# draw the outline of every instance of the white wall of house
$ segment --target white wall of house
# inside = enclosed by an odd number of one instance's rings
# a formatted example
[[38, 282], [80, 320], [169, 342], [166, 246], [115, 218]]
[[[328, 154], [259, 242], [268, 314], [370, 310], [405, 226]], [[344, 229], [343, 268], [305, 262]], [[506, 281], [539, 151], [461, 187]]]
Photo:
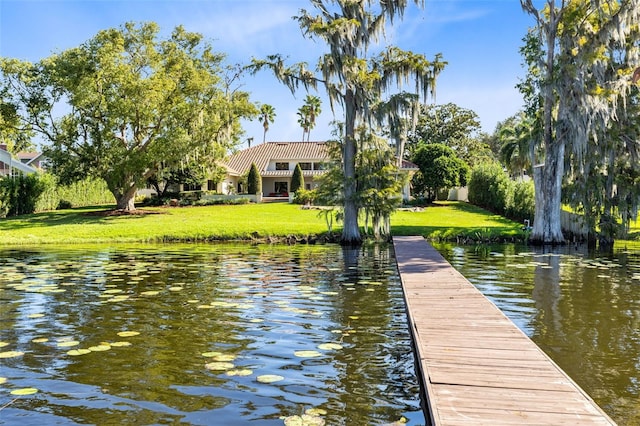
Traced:
[[460, 187], [456, 188], [449, 189], [449, 193], [447, 199], [449, 201], [461, 201], [468, 202], [468, 188], [466, 187]]

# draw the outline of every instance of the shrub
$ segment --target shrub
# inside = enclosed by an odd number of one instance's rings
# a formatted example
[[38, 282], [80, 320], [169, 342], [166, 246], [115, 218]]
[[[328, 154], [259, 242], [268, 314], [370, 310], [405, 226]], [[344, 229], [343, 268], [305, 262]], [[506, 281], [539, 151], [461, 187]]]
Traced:
[[248, 204], [252, 201], [246, 197], [240, 197], [238, 198], [231, 198], [211, 199], [199, 200], [192, 204], [195, 206], [201, 206], [222, 205], [241, 205]]
[[247, 178], [247, 190], [248, 194], [258, 194], [262, 192], [262, 184], [260, 175], [256, 165], [252, 162]]
[[517, 221], [522, 222], [526, 219], [533, 221], [535, 210], [535, 193], [533, 181], [529, 180], [530, 181], [520, 181], [516, 182], [510, 186], [511, 190], [508, 199], [506, 211], [506, 216], [511, 219]]
[[0, 204], [2, 207], [1, 216], [14, 216], [33, 213], [35, 211], [37, 201], [44, 189], [44, 185], [37, 174], [31, 174], [29, 175], [20, 175], [13, 177], [8, 176], [0, 179]]
[[491, 163], [483, 163], [473, 168], [468, 186], [469, 192], [469, 201], [473, 204], [499, 214], [505, 214], [509, 192], [510, 180], [507, 174], [498, 163], [493, 162]]
[[298, 204], [313, 204], [317, 196], [317, 190], [308, 190], [301, 188], [296, 191], [294, 196], [293, 203]]
[[297, 164], [294, 171], [291, 182], [290, 191], [290, 192], [294, 193], [301, 189], [304, 189], [304, 179], [303, 175], [302, 170], [299, 164]]
[[60, 200], [56, 209], [59, 210], [70, 209], [72, 208], [72, 204], [70, 201], [64, 200]]
[[453, 149], [445, 145], [437, 143], [428, 143], [420, 146], [412, 157], [412, 161], [419, 166], [420, 171], [414, 175], [413, 181], [414, 191], [415, 195], [423, 195], [429, 202], [436, 199], [438, 193], [442, 190], [458, 186], [463, 186], [467, 184], [469, 169], [468, 165], [463, 160], [458, 157]]
[[59, 185], [57, 177], [49, 173], [45, 173], [38, 176], [43, 185], [43, 191], [37, 202], [35, 211], [45, 211], [59, 209], [62, 201], [70, 203], [71, 207], [77, 207], [93, 205], [110, 204], [114, 202], [114, 196], [108, 189], [106, 183], [101, 179], [88, 178], [68, 185]]

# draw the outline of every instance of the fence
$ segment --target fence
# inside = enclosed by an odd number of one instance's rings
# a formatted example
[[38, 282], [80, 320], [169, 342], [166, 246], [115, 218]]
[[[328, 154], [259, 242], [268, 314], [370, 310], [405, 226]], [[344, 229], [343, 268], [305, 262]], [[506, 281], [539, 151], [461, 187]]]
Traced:
[[583, 216], [578, 214], [572, 213], [565, 211], [561, 211], [561, 227], [566, 236], [572, 237], [579, 240], [586, 240], [589, 235], [589, 228], [585, 221]]

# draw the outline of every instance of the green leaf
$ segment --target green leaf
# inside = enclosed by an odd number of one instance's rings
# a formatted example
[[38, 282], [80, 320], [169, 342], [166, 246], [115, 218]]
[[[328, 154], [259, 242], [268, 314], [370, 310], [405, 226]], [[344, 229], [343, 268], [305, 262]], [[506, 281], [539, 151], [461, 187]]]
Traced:
[[23, 352], [15, 351], [7, 351], [5, 352], [0, 352], [0, 358], [9, 358], [18, 357], [24, 355], [24, 353]]
[[261, 375], [256, 378], [258, 382], [267, 384], [276, 382], [284, 380], [284, 377], [279, 375], [274, 375], [271, 374], [267, 375]]
[[24, 388], [20, 389], [17, 389], [10, 392], [13, 395], [18, 396], [22, 396], [34, 394], [38, 392], [38, 389], [34, 388]]

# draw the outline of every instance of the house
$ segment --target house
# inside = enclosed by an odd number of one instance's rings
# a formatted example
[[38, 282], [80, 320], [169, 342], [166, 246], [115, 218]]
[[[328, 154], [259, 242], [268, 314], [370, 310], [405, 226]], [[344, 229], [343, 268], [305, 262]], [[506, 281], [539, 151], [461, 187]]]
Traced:
[[19, 173], [23, 173], [27, 174], [34, 173], [41, 168], [42, 154], [34, 152], [20, 152], [15, 157], [7, 151], [7, 144], [0, 144], [0, 177], [9, 176], [13, 176]]
[[[303, 174], [306, 189], [314, 189], [318, 184], [316, 178], [325, 172], [326, 164], [330, 161], [327, 144], [323, 142], [267, 142], [237, 152], [229, 157], [224, 165], [227, 171], [224, 181], [218, 184], [216, 190], [220, 193], [231, 194], [244, 192], [243, 182], [253, 162], [255, 163], [262, 178], [262, 197], [288, 197], [289, 190], [295, 167], [299, 164]], [[416, 165], [407, 161], [403, 161], [401, 171], [411, 176], [419, 169]], [[403, 189], [403, 199], [408, 200], [410, 196], [410, 188], [408, 182]]]

